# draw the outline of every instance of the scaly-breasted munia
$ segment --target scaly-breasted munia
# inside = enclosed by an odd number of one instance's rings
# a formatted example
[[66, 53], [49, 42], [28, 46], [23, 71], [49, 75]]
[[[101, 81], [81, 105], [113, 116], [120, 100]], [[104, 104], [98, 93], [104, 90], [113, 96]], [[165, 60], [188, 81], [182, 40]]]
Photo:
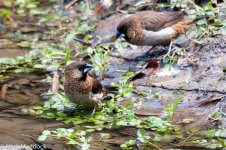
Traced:
[[65, 76], [65, 80], [64, 87], [66, 97], [73, 102], [78, 103], [76, 104], [82, 105], [86, 107], [95, 108], [101, 101], [106, 93], [103, 89], [101, 82], [87, 73], [93, 68], [91, 65], [81, 61], [80, 61], [69, 64], [66, 68], [64, 72]]
[[165, 45], [170, 44], [171, 40], [184, 33], [190, 28], [193, 22], [197, 20], [197, 19], [193, 20], [184, 18], [181, 12], [162, 12], [146, 11], [142, 11], [126, 18], [122, 21], [119, 24], [117, 28], [118, 34], [117, 32], [116, 38], [121, 36], [123, 35], [126, 41], [132, 44], [137, 45], [147, 45], [152, 46]]

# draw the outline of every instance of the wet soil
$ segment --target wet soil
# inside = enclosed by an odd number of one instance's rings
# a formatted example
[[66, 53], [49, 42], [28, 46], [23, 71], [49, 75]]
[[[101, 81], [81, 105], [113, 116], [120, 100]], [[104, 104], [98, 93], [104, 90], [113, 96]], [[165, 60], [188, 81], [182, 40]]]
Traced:
[[[216, 39], [213, 39], [213, 43], [199, 50], [197, 55], [194, 58], [199, 60], [197, 66], [189, 65], [185, 65], [186, 60], [181, 60], [175, 67], [178, 71], [170, 72], [162, 69], [155, 75], [132, 81], [137, 87], [137, 91], [142, 91], [149, 92], [149, 91], [161, 93], [162, 98], [158, 99], [150, 99], [136, 95], [128, 100], [135, 103], [133, 110], [138, 116], [157, 116], [162, 118], [166, 118], [166, 115], [163, 110], [166, 105], [174, 101], [176, 97], [182, 97], [183, 101], [179, 105], [173, 119], [174, 123], [182, 125], [182, 130], [185, 132], [195, 128], [200, 130], [200, 134], [209, 128], [217, 128], [216, 121], [209, 119], [210, 114], [220, 110], [225, 113], [226, 105], [225, 93], [226, 80], [219, 80], [224, 74], [223, 69], [225, 66], [225, 60], [226, 44], [223, 38]], [[41, 81], [46, 77], [43, 75], [38, 75], [34, 73], [30, 73], [24, 74], [9, 75], [9, 77], [0, 83], [1, 87], [7, 84], [8, 88], [6, 97], [0, 101], [0, 109], [1, 113], [0, 120], [0, 129], [1, 133], [0, 140], [0, 144], [32, 144], [36, 143], [31, 139], [36, 139], [45, 128], [49, 130], [61, 127], [67, 127], [71, 126], [58, 122], [44, 119], [40, 119], [33, 116], [28, 115], [24, 110], [43, 103], [44, 99], [40, 95], [44, 92], [50, 89], [50, 85]], [[118, 146], [127, 140], [132, 139], [136, 135], [136, 131], [133, 131], [133, 128], [126, 128], [123, 133], [122, 130], [105, 130], [114, 136], [110, 139], [106, 139], [98, 142], [92, 145], [92, 149], [103, 149], [100, 145], [106, 146], [115, 149], [119, 148]], [[107, 78], [103, 81], [109, 83], [120, 78], [124, 73], [113, 71], [116, 70], [130, 70], [136, 71], [140, 69], [140, 66], [135, 62], [127, 61], [112, 57], [117, 63], [112, 64], [111, 69], [106, 73], [110, 73], [112, 78]], [[57, 141], [49, 140], [44, 144], [53, 149], [72, 149], [74, 148], [63, 145], [64, 141]], [[91, 135], [94, 139], [99, 139], [100, 136], [98, 132]], [[216, 43], [222, 43], [220, 44], [216, 44], [214, 53], [210, 47]], [[224, 122], [219, 126], [225, 128], [226, 123]], [[167, 146], [166, 142], [161, 144]], [[165, 75], [161, 76], [163, 71]], [[209, 100], [209, 104], [205, 102]], [[185, 122], [185, 120], [189, 120], [189, 122]], [[184, 65], [186, 67], [179, 67]], [[140, 101], [136, 102], [138, 98]]]
[[[42, 130], [47, 129], [52, 129], [61, 127], [65, 127], [65, 124], [59, 122], [48, 120], [36, 118], [35, 116], [31, 116], [25, 111], [30, 108], [37, 105], [41, 105], [44, 101], [40, 96], [43, 92], [49, 89], [49, 84], [41, 84], [40, 81], [46, 77], [44, 76], [39, 76], [35, 74], [18, 74], [15, 76], [11, 75], [9, 78], [4, 81], [1, 81], [0, 85], [2, 86], [7, 84], [8, 88], [7, 93], [4, 99], [1, 98], [0, 103], [0, 109], [1, 113], [0, 118], [0, 130], [1, 134], [0, 137], [0, 144], [25, 144], [29, 145], [31, 144], [35, 144], [35, 141], [41, 133]], [[56, 148], [63, 149], [65, 145], [55, 143], [55, 145], [51, 145], [51, 147]]]
[[[189, 58], [179, 58], [178, 63], [170, 68], [170, 69], [162, 66], [158, 72], [154, 75], [133, 81], [132, 83], [137, 86], [137, 91], [149, 93], [151, 91], [154, 93], [161, 93], [161, 98], [156, 99], [156, 98], [149, 99], [145, 97], [141, 97], [135, 95], [129, 99], [137, 105], [134, 108], [134, 112], [138, 115], [142, 115], [146, 116], [151, 115], [158, 116], [163, 118], [167, 117], [163, 110], [166, 105], [172, 103], [177, 98], [181, 98], [183, 99], [178, 106], [177, 110], [174, 117], [174, 122], [183, 124], [183, 120], [191, 119], [190, 123], [184, 125], [184, 130], [187, 131], [193, 128], [202, 129], [207, 129], [210, 127], [216, 127], [214, 121], [213, 122], [209, 120], [208, 116], [213, 113], [220, 110], [224, 112], [226, 108], [226, 84], [224, 68], [226, 67], [226, 42], [225, 37], [221, 36], [221, 37], [209, 39], [210, 43], [202, 47], [193, 47], [188, 51]], [[120, 76], [120, 73], [114, 73], [114, 70], [130, 70], [137, 71], [141, 68], [137, 61], [130, 61], [118, 59], [118, 63], [114, 64], [108, 74], [117, 78]], [[226, 128], [224, 119], [221, 127]], [[210, 103], [205, 104], [206, 100]], [[140, 97], [139, 101], [136, 100]]]
[[[202, 47], [194, 46], [188, 51], [188, 57], [179, 58], [178, 62], [169, 70], [162, 66], [159, 72], [153, 76], [135, 80], [131, 83], [136, 85], [138, 91], [150, 92], [150, 89], [153, 93], [157, 92], [161, 94], [161, 98], [158, 99], [154, 98], [149, 99], [139, 95], [134, 94], [133, 98], [127, 99], [135, 104], [133, 111], [140, 116], [158, 116], [162, 118], [167, 117], [163, 110], [166, 105], [172, 103], [176, 98], [180, 97], [184, 100], [180, 103], [173, 119], [174, 123], [182, 125], [183, 132], [196, 128], [200, 130], [199, 134], [202, 135], [209, 128], [226, 128], [226, 119], [222, 120], [222, 124], [218, 125], [215, 121], [209, 118], [210, 114], [219, 111], [226, 112], [226, 81], [224, 69], [226, 68], [226, 38], [222, 36], [214, 38], [211, 38], [208, 44]], [[41, 119], [27, 114], [25, 110], [37, 105], [41, 105], [45, 101], [40, 95], [50, 89], [52, 86], [41, 81], [47, 76], [33, 73], [26, 74], [8, 74], [9, 78], [0, 82], [0, 88], [7, 85], [8, 87], [6, 97], [0, 99], [0, 144], [34, 144], [36, 139], [44, 129], [52, 130], [56, 128], [73, 126], [51, 120]], [[113, 81], [117, 82], [120, 77], [126, 73], [120, 72], [116, 70], [134, 71], [140, 70], [141, 66], [139, 61], [133, 61], [134, 58], [140, 57], [142, 61], [147, 61], [154, 58], [155, 54], [161, 52], [166, 51], [167, 47], [157, 47], [150, 52], [145, 57], [141, 57], [144, 53], [145, 55], [151, 47], [142, 47], [132, 48], [130, 47], [128, 51], [122, 54], [117, 51], [113, 52], [120, 55], [112, 55], [109, 62], [109, 70], [105, 73], [113, 78], [106, 78], [103, 83], [108, 84]], [[110, 132], [113, 138], [95, 141], [97, 139], [100, 139], [100, 133], [93, 133], [92, 136], [95, 142], [91, 146], [92, 149], [104, 149], [103, 146], [106, 146], [111, 149], [120, 149], [119, 145], [130, 139], [136, 137], [136, 130], [128, 127], [123, 129], [113, 130], [105, 130], [101, 132]], [[14, 42], [7, 39], [0, 39], [0, 57], [14, 57], [28, 53], [27, 49], [18, 47]], [[77, 148], [64, 145], [65, 141], [50, 140], [45, 142], [46, 146], [55, 150], [72, 149]], [[100, 36], [104, 36], [107, 34], [115, 34], [117, 28], [110, 22], [112, 26], [111, 30], [104, 33], [100, 23], [101, 30], [96, 30], [95, 35], [101, 32]], [[168, 147], [168, 143], [162, 143], [162, 145]], [[169, 142], [175, 140], [172, 136]], [[117, 19], [113, 24], [121, 21]], [[194, 145], [186, 145], [190, 148]], [[150, 136], [155, 133], [149, 132]], [[189, 123], [184, 121], [189, 119]], [[124, 17], [120, 16], [121, 20]], [[107, 42], [105, 40], [101, 42]]]

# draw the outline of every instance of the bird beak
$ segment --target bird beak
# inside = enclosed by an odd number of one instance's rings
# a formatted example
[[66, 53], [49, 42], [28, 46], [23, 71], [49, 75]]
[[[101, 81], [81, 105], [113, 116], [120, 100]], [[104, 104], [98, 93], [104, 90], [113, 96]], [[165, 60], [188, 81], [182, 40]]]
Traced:
[[111, 42], [115, 42], [118, 38], [124, 38], [125, 36], [123, 33], [117, 32], [117, 34], [112, 36], [111, 38]]
[[125, 34], [118, 32], [117, 31], [116, 38], [116, 39], [120, 38], [124, 38], [125, 36]]
[[92, 65], [87, 63], [85, 66], [85, 68], [83, 72], [86, 73], [87, 73], [94, 67]]

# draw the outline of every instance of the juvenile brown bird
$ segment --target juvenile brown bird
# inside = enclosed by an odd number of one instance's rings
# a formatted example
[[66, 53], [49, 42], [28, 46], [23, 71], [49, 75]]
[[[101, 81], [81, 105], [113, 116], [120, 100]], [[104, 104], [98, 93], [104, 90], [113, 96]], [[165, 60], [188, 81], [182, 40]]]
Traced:
[[106, 93], [101, 84], [100, 81], [93, 77], [87, 73], [93, 68], [91, 65], [81, 61], [80, 61], [69, 64], [66, 68], [65, 68], [64, 74], [65, 72], [65, 79], [64, 88], [66, 97], [73, 102], [74, 102], [80, 105], [93, 108], [100, 103], [103, 97]]
[[135, 14], [127, 18], [120, 22], [117, 28], [118, 34], [117, 32], [116, 38], [123, 36], [124, 36], [125, 40], [130, 43], [136, 45], [147, 45], [151, 46], [166, 45], [170, 43], [172, 39], [173, 39], [182, 34], [186, 32], [196, 20], [186, 19], [183, 16], [181, 12], [161, 12], [147, 11], [143, 11]]

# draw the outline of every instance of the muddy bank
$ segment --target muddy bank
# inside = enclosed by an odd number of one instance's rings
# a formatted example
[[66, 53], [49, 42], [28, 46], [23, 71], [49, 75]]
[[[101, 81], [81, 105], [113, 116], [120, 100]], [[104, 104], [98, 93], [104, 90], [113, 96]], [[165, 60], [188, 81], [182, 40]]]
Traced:
[[[190, 148], [204, 149], [202, 144], [193, 142], [197, 137], [200, 139], [206, 138], [209, 129], [218, 129], [226, 127], [226, 120], [224, 114], [226, 110], [226, 81], [225, 77], [226, 59], [226, 40], [225, 36], [217, 36], [214, 38], [208, 38], [208, 42], [200, 45], [187, 39], [183, 47], [190, 46], [183, 55], [175, 55], [179, 59], [169, 67], [161, 61], [163, 56], [167, 51], [169, 47], [151, 47], [147, 46], [143, 47], [131, 45], [123, 41], [116, 41], [101, 49], [105, 55], [109, 49], [109, 60], [104, 64], [107, 64], [107, 69], [105, 73], [105, 79], [101, 81], [105, 85], [111, 86], [111, 82], [117, 83], [128, 71], [135, 72], [139, 71], [149, 60], [159, 59], [160, 68], [157, 72], [149, 77], [146, 76], [130, 82], [135, 91], [123, 101], [118, 104], [126, 105], [130, 103], [134, 104], [130, 110], [134, 112], [138, 117], [143, 119], [149, 116], [154, 116], [168, 120], [165, 108], [173, 103], [178, 98], [182, 99], [179, 103], [170, 121], [174, 124], [180, 126], [183, 137], [179, 139], [175, 133], [163, 140], [152, 142], [164, 149], [169, 148]], [[1, 35], [0, 44], [0, 58], [9, 57], [13, 58], [34, 52], [31, 50], [41, 51], [35, 56], [28, 55], [28, 63], [23, 62], [18, 66], [10, 68], [7, 73], [2, 72], [5, 78], [0, 81], [1, 94], [0, 105], [0, 109], [1, 113], [0, 118], [1, 123], [0, 128], [0, 144], [34, 144], [43, 130], [54, 130], [58, 128], [69, 128], [86, 130], [86, 125], [94, 125], [89, 123], [80, 125], [67, 124], [51, 119], [41, 119], [36, 116], [29, 114], [28, 110], [34, 106], [41, 106], [46, 102], [49, 97], [45, 98], [41, 95], [51, 89], [52, 72], [65, 67], [66, 59], [73, 61], [81, 59], [89, 61], [92, 54], [88, 53], [87, 47], [91, 48], [89, 41], [94, 41], [93, 47], [98, 42], [106, 43], [111, 42], [111, 38], [104, 36], [116, 34], [116, 28], [118, 23], [124, 18], [123, 14], [110, 17], [104, 22], [100, 22], [95, 31], [93, 25], [93, 15], [88, 12], [83, 12], [75, 5], [76, 9], [63, 13], [55, 13], [57, 19], [53, 21], [52, 18], [45, 22], [40, 23], [38, 19], [33, 16], [28, 16], [29, 23], [21, 23], [27, 18], [17, 16], [18, 23], [9, 30], [9, 34]], [[128, 126], [118, 128], [105, 129], [86, 134], [92, 137], [91, 149], [121, 149], [120, 145], [129, 140], [137, 140], [137, 128]], [[54, 149], [81, 149], [77, 146], [69, 146], [65, 144], [68, 140], [64, 138], [49, 138], [44, 143], [48, 147]], [[13, 73], [14, 69], [22, 67], [30, 67], [32, 73]], [[147, 132], [151, 139], [156, 137], [157, 133], [148, 129]], [[134, 149], [146, 149], [144, 143], [138, 143]], [[100, 133], [109, 133], [111, 137], [104, 139]], [[80, 42], [72, 40], [74, 36], [81, 38]], [[146, 68], [143, 73], [148, 72], [150, 68]], [[83, 7], [88, 9], [88, 5], [80, 5]], [[59, 92], [63, 92], [61, 83]], [[157, 135], [165, 136], [162, 132]], [[99, 41], [98, 36], [104, 38]], [[215, 117], [216, 114], [220, 114], [220, 117]], [[36, 59], [34, 65], [32, 59]], [[70, 118], [76, 118], [72, 114]], [[71, 16], [65, 19], [64, 16]], [[147, 145], [153, 148], [153, 145]], [[94, 37], [90, 36], [94, 33]], [[17, 37], [18, 33], [21, 37]], [[190, 133], [195, 130], [196, 132]]]

